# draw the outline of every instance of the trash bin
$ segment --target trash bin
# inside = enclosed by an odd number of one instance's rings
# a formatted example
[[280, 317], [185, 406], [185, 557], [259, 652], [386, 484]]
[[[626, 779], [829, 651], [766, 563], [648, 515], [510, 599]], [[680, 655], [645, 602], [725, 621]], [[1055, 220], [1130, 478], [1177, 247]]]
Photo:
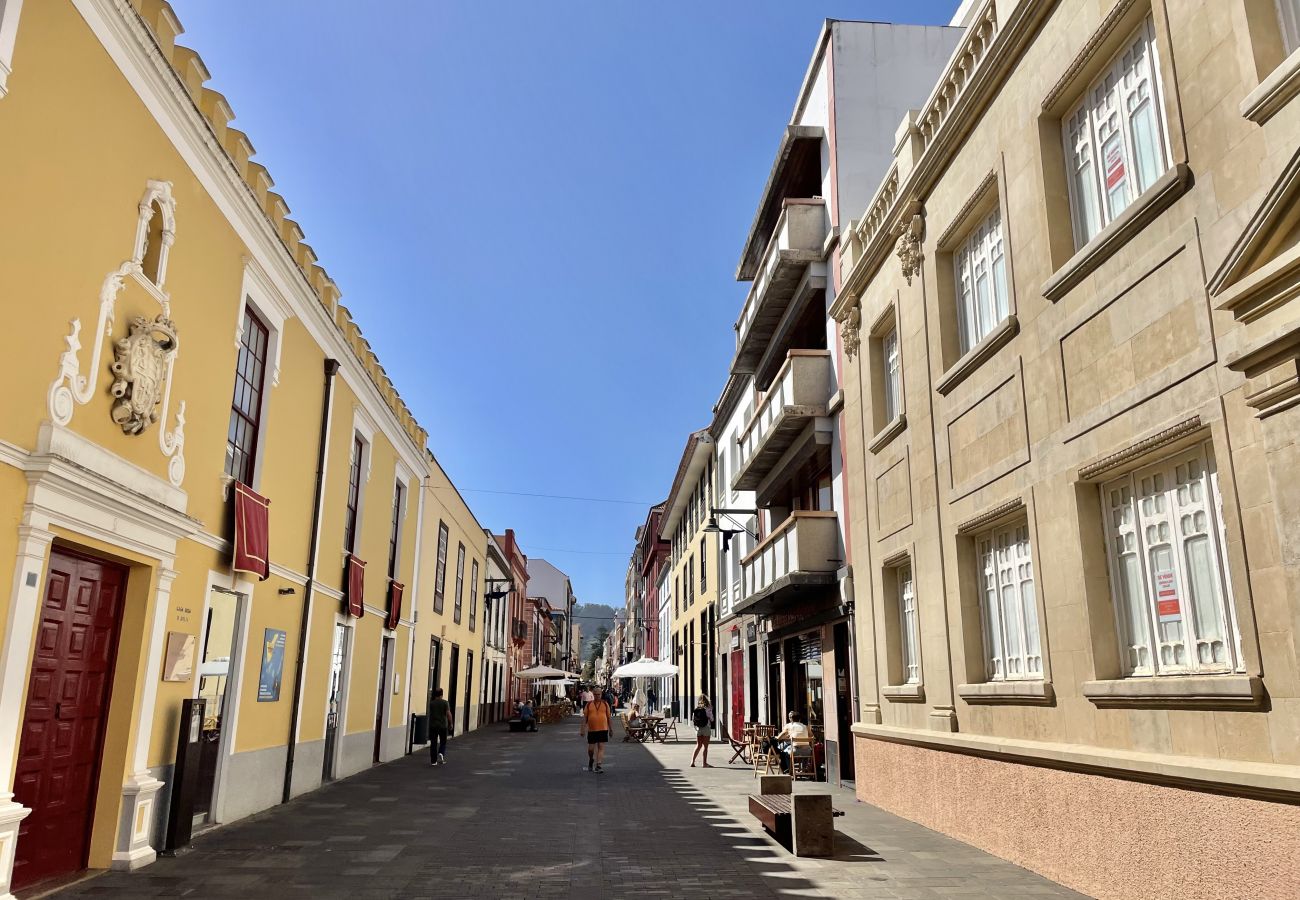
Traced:
[[412, 736], [412, 743], [416, 745], [429, 743], [429, 723], [428, 716], [424, 714], [413, 714]]

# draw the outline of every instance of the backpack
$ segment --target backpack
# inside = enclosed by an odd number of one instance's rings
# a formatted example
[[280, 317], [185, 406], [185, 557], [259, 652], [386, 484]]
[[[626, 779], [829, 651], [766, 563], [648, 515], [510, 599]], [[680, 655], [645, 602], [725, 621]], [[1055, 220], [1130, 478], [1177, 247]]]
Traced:
[[708, 710], [703, 707], [696, 707], [692, 714], [692, 723], [695, 727], [700, 728], [709, 727], [710, 724]]

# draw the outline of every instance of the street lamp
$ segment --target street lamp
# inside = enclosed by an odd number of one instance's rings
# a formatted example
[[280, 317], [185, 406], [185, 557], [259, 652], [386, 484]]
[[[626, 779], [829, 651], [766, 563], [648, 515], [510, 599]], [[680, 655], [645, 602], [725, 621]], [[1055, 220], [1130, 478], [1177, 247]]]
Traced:
[[717, 519], [717, 515], [723, 515], [735, 521], [734, 516], [739, 515], [757, 515], [759, 511], [755, 509], [738, 509], [710, 508], [710, 513], [702, 530], [705, 534], [721, 534], [722, 552], [727, 552], [731, 538], [740, 533], [746, 533], [757, 540], [757, 535], [744, 526], [737, 529], [720, 528]]

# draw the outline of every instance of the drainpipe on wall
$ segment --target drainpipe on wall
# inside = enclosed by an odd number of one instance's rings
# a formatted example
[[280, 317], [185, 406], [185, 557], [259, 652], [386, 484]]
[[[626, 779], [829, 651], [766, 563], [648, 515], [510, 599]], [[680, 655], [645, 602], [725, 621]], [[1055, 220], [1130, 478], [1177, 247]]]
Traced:
[[307, 578], [305, 586], [297, 652], [295, 684], [291, 714], [282, 798], [282, 804], [290, 800], [305, 669], [306, 650], [317, 563], [319, 531], [323, 500], [323, 485], [327, 446], [332, 407], [333, 383], [340, 366], [336, 359], [326, 358], [323, 369], [324, 375], [321, 422], [318, 444], [317, 464], [307, 565]]

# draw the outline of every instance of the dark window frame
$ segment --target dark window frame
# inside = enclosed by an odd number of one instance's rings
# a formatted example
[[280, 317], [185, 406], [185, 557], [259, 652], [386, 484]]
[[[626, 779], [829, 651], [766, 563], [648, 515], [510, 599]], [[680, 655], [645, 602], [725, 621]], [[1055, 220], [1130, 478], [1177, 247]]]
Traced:
[[480, 570], [478, 559], [473, 559], [471, 564], [470, 604], [469, 619], [468, 627], [471, 632], [475, 631], [477, 618], [478, 592], [478, 587]]
[[360, 521], [361, 486], [363, 462], [366, 445], [360, 433], [355, 433], [352, 448], [352, 457], [350, 461], [347, 501], [345, 511], [344, 549], [351, 554], [356, 555], [356, 544]]
[[447, 553], [449, 542], [449, 530], [445, 522], [439, 521], [437, 556], [437, 564], [435, 576], [434, 605], [434, 612], [441, 615], [445, 608], [445, 588]]
[[265, 395], [266, 365], [270, 349], [271, 329], [250, 306], [245, 305], [232, 394], [230, 418], [228, 423], [225, 471], [227, 475], [252, 488], [256, 472], [257, 454]]
[[400, 547], [402, 516], [405, 494], [405, 487], [401, 481], [396, 480], [394, 490], [394, 499], [390, 532], [388, 563], [388, 577], [393, 580], [397, 579], [398, 558]]
[[462, 621], [464, 576], [464, 568], [466, 549], [463, 542], [458, 542], [458, 550], [456, 580], [456, 592], [453, 613], [454, 623], [458, 624]]

